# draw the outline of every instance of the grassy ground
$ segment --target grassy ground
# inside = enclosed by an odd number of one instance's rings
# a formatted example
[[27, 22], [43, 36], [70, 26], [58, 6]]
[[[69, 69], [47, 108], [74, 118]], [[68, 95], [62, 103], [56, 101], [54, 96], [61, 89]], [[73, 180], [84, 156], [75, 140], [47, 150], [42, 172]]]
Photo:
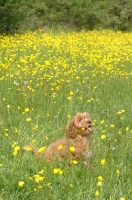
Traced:
[[[98, 199], [103, 200], [132, 200], [132, 178], [131, 174], [132, 162], [132, 123], [131, 119], [132, 107], [132, 34], [119, 32], [101, 31], [62, 33], [56, 34], [51, 31], [44, 33], [40, 31], [26, 33], [22, 35], [4, 36], [0, 36], [0, 143], [0, 200], [63, 200], [94, 200]], [[39, 148], [48, 146], [48, 144], [65, 135], [65, 127], [70, 118], [78, 112], [85, 112], [89, 112], [93, 120], [93, 133], [91, 137], [92, 154], [90, 167], [88, 169], [82, 162], [74, 163], [70, 167], [65, 163], [57, 163], [46, 166], [44, 160], [38, 160], [30, 151], [24, 152], [19, 151], [21, 146], [30, 143]]]

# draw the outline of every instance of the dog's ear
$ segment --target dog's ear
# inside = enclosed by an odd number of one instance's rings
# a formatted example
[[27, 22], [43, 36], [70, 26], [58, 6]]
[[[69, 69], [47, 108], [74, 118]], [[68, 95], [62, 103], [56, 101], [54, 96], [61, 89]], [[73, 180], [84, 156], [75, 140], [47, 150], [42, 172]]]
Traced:
[[66, 127], [66, 129], [65, 129], [69, 137], [74, 138], [76, 138], [77, 134], [75, 130], [74, 129], [74, 120], [72, 119]]
[[83, 113], [81, 113], [77, 114], [73, 119], [73, 122], [76, 127], [81, 127], [80, 121], [83, 119], [84, 115]]

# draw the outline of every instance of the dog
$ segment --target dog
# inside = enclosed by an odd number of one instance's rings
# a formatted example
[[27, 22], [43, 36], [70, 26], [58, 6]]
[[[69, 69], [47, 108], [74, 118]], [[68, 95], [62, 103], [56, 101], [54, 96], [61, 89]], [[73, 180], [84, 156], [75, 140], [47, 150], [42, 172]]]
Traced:
[[32, 152], [38, 157], [44, 157], [45, 160], [49, 162], [54, 162], [52, 161], [58, 160], [60, 161], [64, 159], [69, 157], [72, 160], [83, 160], [86, 162], [88, 161], [90, 156], [91, 156], [89, 137], [92, 131], [92, 122], [89, 114], [85, 112], [83, 113], [79, 113], [74, 116], [71, 120], [66, 127], [66, 135], [65, 137], [50, 144], [45, 150], [43, 154], [38, 151], [38, 150], [31, 145], [29, 145], [22, 147], [22, 150], [26, 150], [29, 148], [31, 148]]

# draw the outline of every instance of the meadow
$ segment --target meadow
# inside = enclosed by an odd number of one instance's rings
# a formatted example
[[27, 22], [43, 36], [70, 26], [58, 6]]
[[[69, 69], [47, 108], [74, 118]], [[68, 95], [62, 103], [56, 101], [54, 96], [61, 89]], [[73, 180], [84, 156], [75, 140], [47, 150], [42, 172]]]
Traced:
[[[51, 30], [45, 32], [39, 30], [22, 34], [6, 35], [0, 35], [0, 139], [0, 200], [83, 200], [132, 200], [132, 111], [132, 33], [113, 32], [108, 30], [72, 32], [62, 32], [57, 33]], [[64, 162], [57, 162], [47, 166], [43, 159], [38, 159], [29, 151], [23, 152], [20, 150], [21, 146], [31, 143], [38, 148], [42, 153], [48, 144], [65, 135], [65, 127], [72, 116], [79, 112], [85, 111], [91, 114], [93, 125], [93, 132], [91, 135], [91, 141], [92, 155], [89, 168], [82, 161], [74, 161], [70, 166]]]

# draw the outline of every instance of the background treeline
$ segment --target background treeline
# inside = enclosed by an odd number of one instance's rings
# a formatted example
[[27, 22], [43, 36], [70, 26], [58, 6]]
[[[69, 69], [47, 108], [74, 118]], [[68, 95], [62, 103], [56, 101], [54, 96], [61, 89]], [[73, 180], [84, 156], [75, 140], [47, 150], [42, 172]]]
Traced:
[[43, 28], [48, 27], [61, 28], [59, 27], [78, 28], [78, 29], [85, 28], [91, 30], [95, 28], [105, 28], [117, 30], [128, 31], [132, 31], [132, 0], [18, 0], [0, 0], [0, 33], [4, 32], [6, 33], [15, 31], [24, 28], [25, 30], [30, 29]]

